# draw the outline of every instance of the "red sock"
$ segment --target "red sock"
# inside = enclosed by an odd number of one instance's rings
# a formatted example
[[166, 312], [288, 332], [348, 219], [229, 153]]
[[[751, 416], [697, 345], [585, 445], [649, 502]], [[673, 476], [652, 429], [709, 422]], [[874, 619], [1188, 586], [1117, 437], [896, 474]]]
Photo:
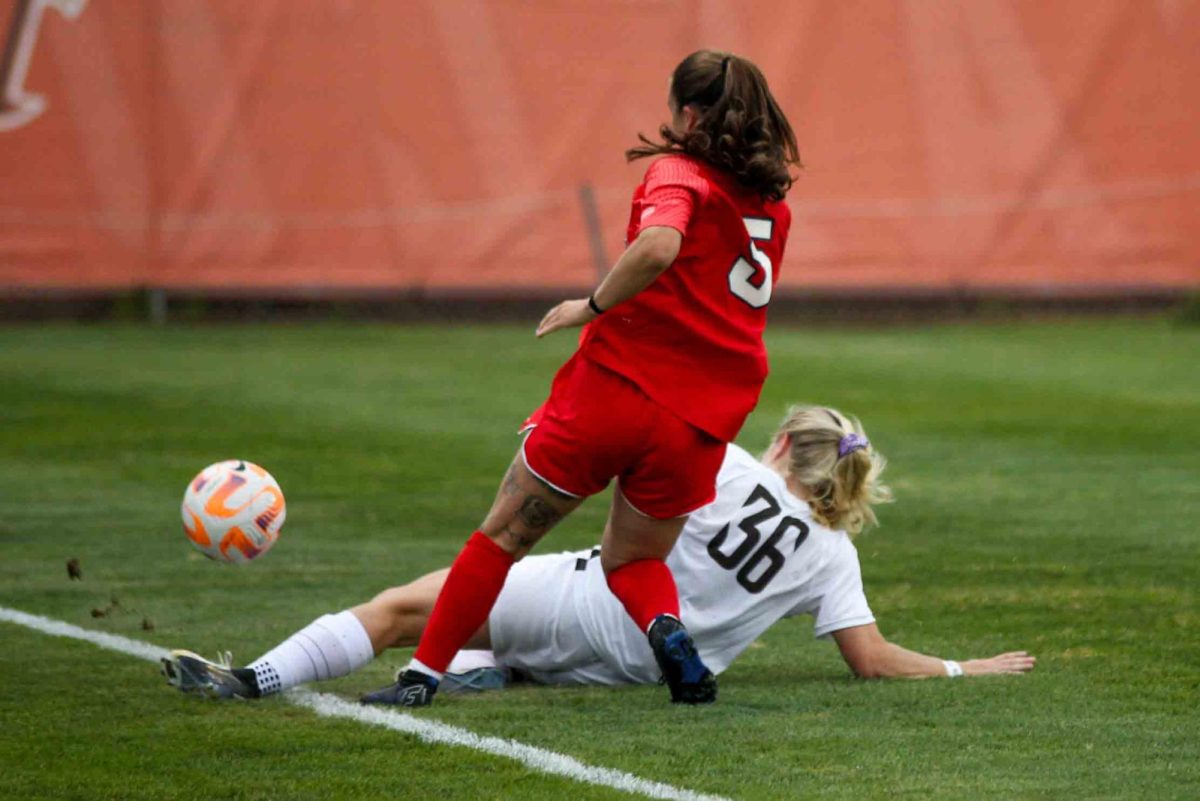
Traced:
[[430, 668], [443, 673], [455, 655], [469, 639], [486, 621], [514, 562], [513, 557], [481, 532], [476, 531], [453, 563], [418, 645], [414, 658]]
[[607, 581], [612, 592], [622, 603], [641, 631], [646, 632], [655, 618], [662, 614], [670, 614], [678, 619], [680, 614], [677, 588], [670, 570], [662, 559], [644, 559], [625, 564], [608, 574]]

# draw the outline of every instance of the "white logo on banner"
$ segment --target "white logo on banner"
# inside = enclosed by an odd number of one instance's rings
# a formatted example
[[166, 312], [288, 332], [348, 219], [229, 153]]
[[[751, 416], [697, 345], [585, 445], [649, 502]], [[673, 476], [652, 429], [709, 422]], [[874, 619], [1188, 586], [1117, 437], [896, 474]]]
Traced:
[[30, 122], [45, 110], [47, 103], [45, 97], [25, 92], [24, 84], [37, 39], [42, 16], [46, 7], [53, 7], [70, 20], [82, 14], [87, 0], [17, 0], [3, 53], [0, 57], [0, 131], [15, 129]]

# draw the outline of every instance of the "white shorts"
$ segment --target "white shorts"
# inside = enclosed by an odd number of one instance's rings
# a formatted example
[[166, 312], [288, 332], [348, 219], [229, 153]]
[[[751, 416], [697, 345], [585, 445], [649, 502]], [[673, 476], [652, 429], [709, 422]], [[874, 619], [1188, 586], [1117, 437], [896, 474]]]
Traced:
[[623, 684], [629, 681], [603, 662], [587, 641], [576, 608], [575, 595], [585, 574], [576, 567], [589, 556], [587, 551], [528, 557], [513, 566], [489, 618], [489, 633], [493, 651], [498, 664], [521, 671], [537, 682], [548, 684], [575, 684], [606, 685]]

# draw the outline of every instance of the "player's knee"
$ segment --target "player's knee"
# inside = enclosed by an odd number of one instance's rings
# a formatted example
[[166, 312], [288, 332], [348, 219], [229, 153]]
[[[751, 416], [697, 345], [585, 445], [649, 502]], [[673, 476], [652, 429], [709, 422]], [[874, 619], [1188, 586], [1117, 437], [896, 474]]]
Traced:
[[415, 611], [415, 606], [413, 594], [407, 591], [407, 586], [389, 588], [378, 594], [369, 604], [374, 610], [389, 618], [396, 619]]

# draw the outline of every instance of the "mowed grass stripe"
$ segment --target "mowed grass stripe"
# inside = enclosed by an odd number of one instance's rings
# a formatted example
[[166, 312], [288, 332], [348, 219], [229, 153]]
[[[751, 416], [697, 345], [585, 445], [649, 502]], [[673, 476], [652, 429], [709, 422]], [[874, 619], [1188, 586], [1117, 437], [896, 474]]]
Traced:
[[[311, 710], [321, 717], [343, 718], [411, 735], [427, 743], [464, 747], [497, 757], [517, 761], [536, 771], [651, 798], [678, 801], [729, 801], [721, 796], [701, 794], [641, 778], [621, 771], [588, 765], [568, 756], [512, 740], [482, 736], [467, 730], [393, 710], [357, 705], [331, 695], [300, 689], [283, 695], [291, 702]], [[153, 662], [168, 656], [168, 650], [131, 638], [86, 629], [61, 621], [0, 606], [0, 619], [44, 634], [83, 641], [102, 648]]]

